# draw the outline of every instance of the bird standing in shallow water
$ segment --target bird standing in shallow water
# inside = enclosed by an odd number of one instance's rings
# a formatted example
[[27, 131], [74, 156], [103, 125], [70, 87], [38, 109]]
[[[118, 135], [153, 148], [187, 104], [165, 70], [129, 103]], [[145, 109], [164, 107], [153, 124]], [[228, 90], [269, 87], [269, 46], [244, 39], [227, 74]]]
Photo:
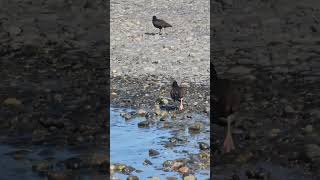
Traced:
[[156, 16], [153, 16], [152, 22], [155, 27], [158, 28], [159, 28], [159, 34], [161, 34], [161, 30], [162, 28], [164, 29], [168, 27], [172, 27], [170, 24], [163, 20], [159, 19], [158, 20]]
[[235, 86], [233, 81], [226, 79], [219, 79], [216, 72], [214, 68], [213, 69], [214, 73], [213, 94], [215, 98], [214, 99], [214, 104], [213, 102], [216, 119], [216, 123], [219, 124], [223, 124], [223, 125], [227, 124], [227, 133], [223, 146], [224, 151], [228, 153], [229, 152], [235, 148], [232, 136], [231, 129], [231, 125], [232, 123], [235, 119], [236, 114], [239, 109], [240, 103], [240, 95], [239, 91], [236, 86]]
[[180, 101], [180, 103], [179, 110], [183, 110], [183, 98], [185, 94], [185, 88], [183, 87], [178, 86], [177, 82], [175, 80], [172, 85], [172, 88], [170, 93], [171, 97], [174, 101]]

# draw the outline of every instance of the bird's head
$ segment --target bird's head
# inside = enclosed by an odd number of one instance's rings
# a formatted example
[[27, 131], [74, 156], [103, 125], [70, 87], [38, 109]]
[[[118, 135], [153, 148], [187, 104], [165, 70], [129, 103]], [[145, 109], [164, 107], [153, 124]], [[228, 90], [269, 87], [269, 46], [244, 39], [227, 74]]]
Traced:
[[153, 16], [153, 20], [156, 20], [157, 19], [156, 16]]
[[172, 85], [172, 87], [178, 87], [178, 85], [177, 81], [174, 81]]

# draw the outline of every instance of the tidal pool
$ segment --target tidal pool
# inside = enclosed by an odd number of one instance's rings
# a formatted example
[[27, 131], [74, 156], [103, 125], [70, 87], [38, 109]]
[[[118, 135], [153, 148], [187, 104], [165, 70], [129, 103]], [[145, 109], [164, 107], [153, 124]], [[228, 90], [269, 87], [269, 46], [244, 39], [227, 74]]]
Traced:
[[[134, 171], [131, 174], [139, 177], [139, 179], [149, 179], [153, 176], [157, 176], [161, 179], [165, 179], [170, 176], [174, 176], [181, 180], [181, 175], [176, 172], [166, 172], [162, 170], [162, 165], [165, 160], [174, 160], [180, 158], [186, 158], [191, 154], [200, 153], [198, 142], [204, 142], [209, 144], [209, 128], [206, 126], [206, 134], [201, 133], [197, 135], [190, 135], [186, 129], [183, 133], [188, 139], [188, 143], [183, 145], [171, 147], [169, 148], [165, 147], [165, 143], [169, 138], [173, 137], [174, 131], [173, 129], [165, 129], [153, 124], [148, 128], [139, 128], [137, 124], [146, 118], [142, 117], [134, 118], [127, 121], [122, 117], [120, 115], [121, 112], [129, 112], [133, 110], [112, 108], [110, 114], [111, 117], [110, 122], [110, 156], [111, 164], [118, 163], [122, 163], [133, 167], [138, 170], [143, 171], [138, 173]], [[198, 179], [204, 180], [209, 179], [209, 168], [204, 170], [198, 171], [194, 174]], [[149, 149], [157, 150], [160, 154], [154, 157], [149, 157]], [[126, 180], [128, 176], [123, 174], [115, 173], [115, 175], [122, 180]], [[145, 158], [151, 161], [153, 165], [143, 165]]]

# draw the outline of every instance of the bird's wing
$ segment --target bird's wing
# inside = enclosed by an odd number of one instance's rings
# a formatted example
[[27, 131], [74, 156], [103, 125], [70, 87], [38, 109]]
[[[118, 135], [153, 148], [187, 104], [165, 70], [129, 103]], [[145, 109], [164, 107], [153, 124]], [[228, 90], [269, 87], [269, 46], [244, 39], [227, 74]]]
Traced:
[[160, 22], [159, 24], [161, 24], [162, 27], [172, 27], [170, 24], [163, 20], [159, 19], [159, 23]]
[[170, 92], [171, 98], [175, 101], [177, 98], [179, 94], [178, 93], [176, 89], [174, 87]]

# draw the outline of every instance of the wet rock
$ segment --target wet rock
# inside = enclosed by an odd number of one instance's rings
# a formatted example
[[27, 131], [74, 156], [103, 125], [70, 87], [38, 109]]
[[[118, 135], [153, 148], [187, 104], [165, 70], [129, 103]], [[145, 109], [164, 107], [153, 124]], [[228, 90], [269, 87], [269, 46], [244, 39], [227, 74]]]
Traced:
[[127, 180], [138, 180], [140, 179], [136, 176], [129, 176], [128, 175]]
[[184, 163], [180, 161], [174, 161], [171, 167], [173, 169], [171, 170], [178, 171], [183, 165], [184, 167]]
[[205, 107], [204, 113], [205, 112], [206, 113], [210, 113], [210, 107]]
[[133, 118], [132, 113], [121, 113], [121, 115], [125, 120], [129, 120]]
[[160, 180], [160, 178], [158, 177], [153, 176], [151, 179], [152, 180]]
[[197, 133], [201, 131], [204, 127], [203, 123], [198, 122], [193, 125], [189, 127], [189, 131], [191, 131], [193, 133]]
[[278, 136], [281, 131], [280, 129], [275, 128], [271, 130], [269, 134], [270, 137], [274, 137]]
[[41, 162], [37, 164], [32, 166], [32, 170], [37, 172], [41, 174], [47, 174], [48, 172], [52, 167], [52, 166], [48, 161], [45, 161]]
[[154, 111], [157, 116], [161, 115], [161, 112], [160, 105], [158, 104], [155, 105], [155, 110]]
[[192, 175], [188, 176], [186, 176], [182, 179], [185, 180], [196, 180], [196, 177]]
[[152, 162], [150, 160], [146, 159], [145, 161], [144, 159], [143, 165], [152, 165]]
[[77, 158], [70, 158], [66, 160], [65, 159], [64, 163], [67, 169], [79, 169], [82, 165], [83, 163], [81, 159]]
[[284, 112], [288, 114], [294, 113], [296, 111], [291, 107], [293, 106], [287, 105], [286, 105], [284, 109]]
[[90, 167], [94, 167], [103, 166], [104, 164], [108, 164], [109, 162], [109, 158], [107, 154], [103, 153], [104, 154], [98, 153], [92, 153], [84, 157], [82, 157], [83, 164]]
[[210, 146], [206, 143], [202, 142], [198, 142], [200, 150], [209, 150], [210, 148]]
[[159, 152], [153, 149], [150, 149], [149, 152], [149, 156], [156, 156], [160, 154]]
[[174, 161], [172, 160], [166, 160], [165, 162], [164, 160], [163, 166], [163, 170], [166, 171], [172, 171], [172, 167], [174, 163]]
[[312, 162], [320, 162], [320, 146], [319, 146], [316, 144], [307, 144], [305, 147], [305, 154], [308, 159]]
[[111, 180], [120, 180], [120, 178], [115, 175], [112, 175], [110, 179]]
[[143, 122], [139, 122], [138, 125], [139, 128], [145, 128], [149, 127], [149, 123], [150, 125], [149, 121], [141, 121]]
[[137, 114], [141, 116], [145, 116], [147, 113], [145, 110], [141, 109], [139, 109], [137, 113]]
[[7, 155], [11, 155], [13, 159], [17, 160], [21, 160], [25, 158], [27, 154], [31, 152], [32, 151], [26, 150], [17, 150], [19, 151], [15, 151], [8, 153], [7, 154]]
[[66, 174], [64, 172], [50, 171], [47, 176], [48, 180], [67, 180], [71, 178]]
[[304, 128], [304, 132], [307, 134], [309, 134], [313, 132], [313, 126], [309, 124], [310, 125], [308, 125]]
[[233, 179], [231, 180], [240, 180], [240, 178], [237, 174], [233, 174], [231, 178]]
[[8, 98], [4, 100], [3, 103], [4, 105], [16, 107], [20, 107], [22, 104], [23, 103], [19, 100], [15, 98]]
[[188, 174], [190, 170], [189, 169], [189, 168], [185, 166], [180, 168], [179, 168], [178, 172], [184, 174]]
[[163, 111], [161, 114], [160, 121], [165, 121], [168, 117], [168, 112], [167, 111]]
[[177, 177], [169, 176], [171, 177], [167, 177], [167, 180], [177, 180]]
[[126, 166], [121, 172], [125, 174], [131, 174], [134, 170], [135, 172], [135, 168], [134, 168], [130, 166]]
[[248, 170], [246, 171], [246, 175], [248, 178], [249, 179], [256, 179], [269, 180], [270, 178], [270, 172], [269, 172], [266, 170], [262, 168], [257, 168], [259, 169], [252, 170]]
[[145, 118], [149, 120], [154, 119], [156, 117], [155, 113], [151, 112], [147, 112], [145, 115]]
[[246, 152], [239, 154], [236, 158], [235, 160], [237, 163], [244, 164], [248, 162], [253, 156], [254, 155], [250, 152]]

